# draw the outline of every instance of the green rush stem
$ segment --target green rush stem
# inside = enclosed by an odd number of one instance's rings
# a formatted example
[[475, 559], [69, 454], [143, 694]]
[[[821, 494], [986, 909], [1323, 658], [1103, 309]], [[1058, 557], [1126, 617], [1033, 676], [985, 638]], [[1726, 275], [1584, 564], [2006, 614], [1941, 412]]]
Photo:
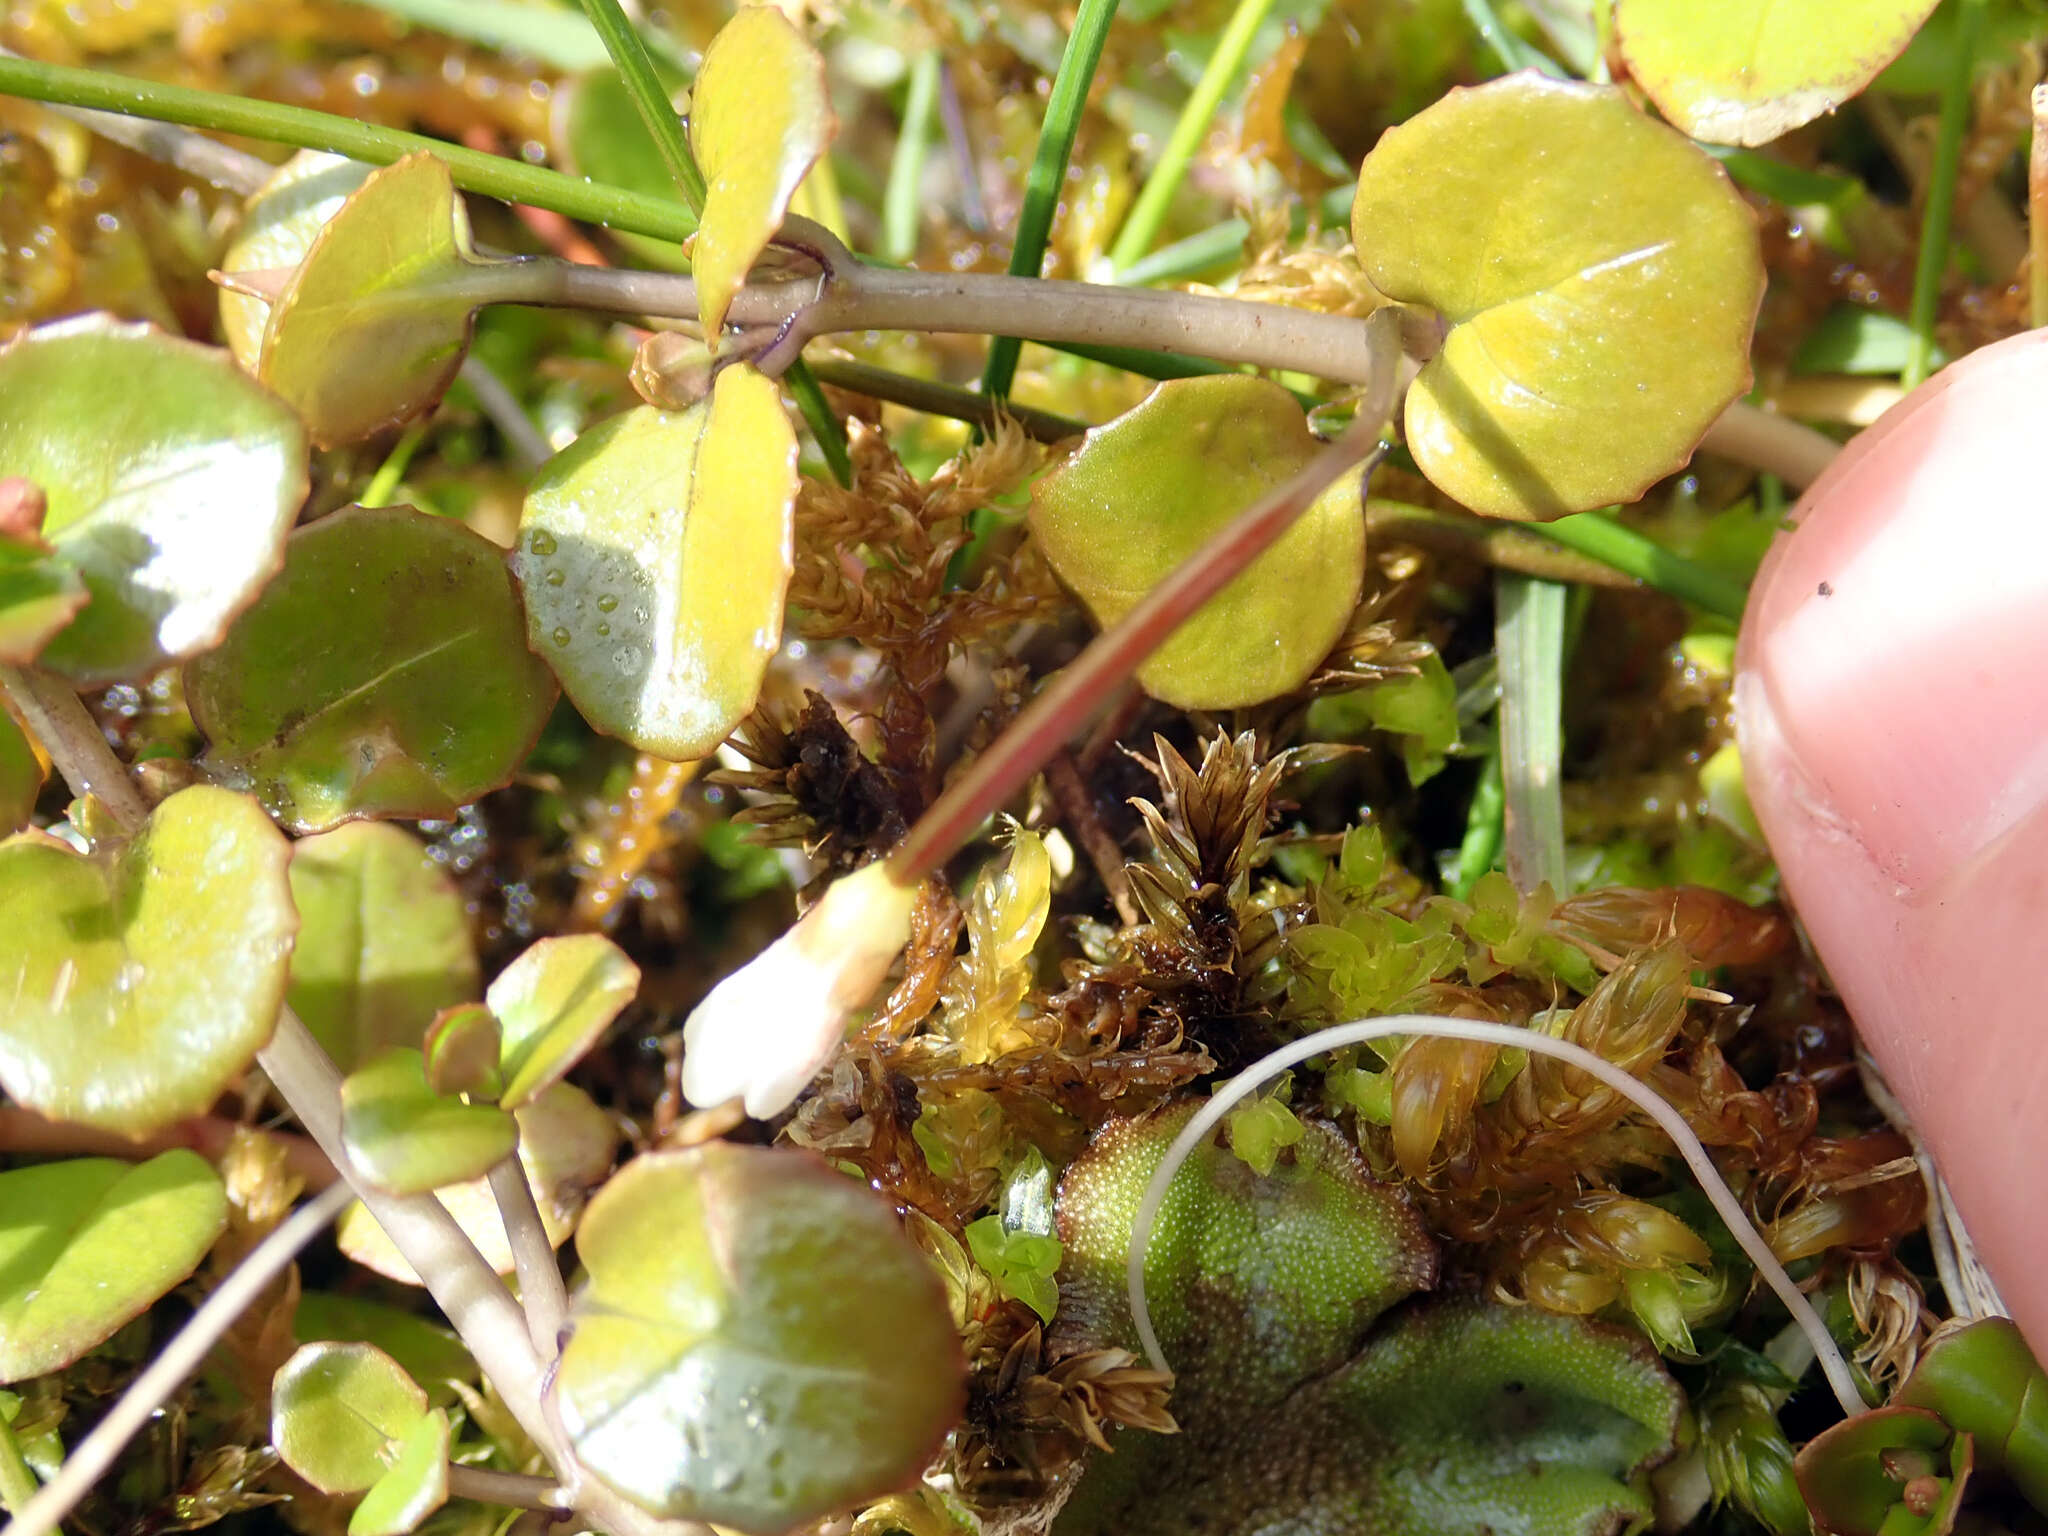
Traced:
[[428, 421], [423, 417], [407, 426], [388, 456], [376, 471], [358, 500], [358, 504], [367, 508], [378, 508], [389, 504], [427, 433]]
[[823, 384], [936, 416], [966, 422], [985, 429], [991, 426], [999, 414], [1008, 416], [1036, 441], [1052, 443], [1087, 432], [1090, 423], [1029, 407], [992, 401], [973, 389], [912, 377], [862, 362], [846, 360], [822, 360], [811, 365], [815, 375]]
[[705, 180], [685, 137], [680, 118], [659, 79], [647, 46], [616, 0], [581, 0], [583, 11], [602, 40], [643, 123], [693, 214], [701, 216], [707, 193]]
[[309, 109], [132, 78], [120, 74], [0, 56], [0, 95], [100, 110], [336, 154], [377, 165], [390, 164], [413, 152], [431, 152], [448, 164], [458, 186], [477, 194], [548, 209], [574, 219], [659, 239], [682, 241], [695, 232], [696, 219], [688, 210], [668, 200], [592, 182], [440, 140]]
[[[1019, 215], [1008, 271], [1014, 276], [1039, 277], [1053, 219], [1058, 206], [1077, 131], [1111, 22], [1116, 14], [1117, 0], [1082, 0], [1054, 80]], [[1014, 378], [1022, 342], [1014, 336], [999, 336], [992, 344], [983, 376], [983, 392], [992, 398], [1007, 397]]]
[[1597, 561], [1724, 619], [1740, 621], [1747, 596], [1745, 587], [1667, 549], [1601, 510], [1570, 515], [1542, 525], [1529, 525], [1530, 532]]
[[1900, 384], [1908, 391], [1918, 386], [1931, 372], [1935, 325], [1942, 283], [1947, 268], [1962, 141], [1969, 120], [1971, 81], [1988, 0], [1960, 0], [1956, 25], [1955, 52], [1950, 74], [1943, 86], [1936, 144], [1928, 181], [1909, 317], [1913, 336]]
[[1462, 7], [1468, 20], [1482, 39], [1501, 61], [1505, 69], [1511, 72], [1527, 69], [1535, 69], [1555, 78], [1562, 78], [1566, 73], [1556, 62], [1512, 32], [1500, 19], [1489, 0], [1462, 0]]
[[1500, 853], [1504, 827], [1504, 801], [1500, 748], [1497, 742], [1484, 760], [1470, 803], [1466, 826], [1448, 892], [1458, 900], [1467, 900], [1475, 884], [1494, 867]]
[[[1252, 228], [1244, 219], [1230, 219], [1118, 267], [1110, 281], [1126, 286], [1143, 286], [1183, 280], [1217, 268], [1241, 254]], [[1318, 201], [1318, 212], [1324, 225], [1347, 221], [1356, 190], [1348, 183], [1324, 194]], [[1309, 226], [1305, 209], [1297, 205], [1290, 214], [1290, 235], [1298, 239]]]
[[1379, 359], [1368, 397], [1342, 438], [1318, 454], [1305, 469], [1242, 512], [1140, 599], [1122, 619], [1098, 636], [1031, 701], [991, 747], [923, 814], [891, 857], [896, 883], [910, 888], [937, 869], [1057, 751], [1085, 724], [1149, 655], [1275, 541], [1319, 495], [1353, 467], [1375, 455], [1380, 434], [1390, 418], [1399, 369], [1397, 320], [1384, 310], [1370, 321], [1372, 349]]
[[1503, 801], [1504, 853], [1508, 874], [1518, 890], [1527, 892], [1546, 882], [1555, 893], [1565, 892], [1566, 868], [1561, 789], [1563, 668], [1566, 588], [1559, 584], [1506, 572], [1496, 573], [1496, 640], [1501, 686], [1499, 758]]
[[1108, 255], [1112, 269], [1121, 269], [1134, 263], [1150, 249], [1192, 160], [1228, 92], [1241, 73], [1252, 42], [1274, 9], [1275, 0], [1239, 0], [1195, 87], [1183, 107], [1159, 159], [1135, 201]]
[[834, 477], [844, 488], [852, 485], [852, 466], [844, 421], [832, 409], [814, 372], [802, 358], [797, 358], [783, 373], [783, 384], [793, 397]]
[[34, 1496], [38, 1488], [36, 1477], [24, 1458], [18, 1441], [4, 1415], [0, 1415], [0, 1502], [10, 1514], [18, 1514]]
[[889, 169], [883, 201], [882, 257], [893, 264], [908, 264], [916, 255], [921, 225], [921, 183], [929, 146], [943, 60], [936, 49], [920, 53], [912, 65], [899, 133]]

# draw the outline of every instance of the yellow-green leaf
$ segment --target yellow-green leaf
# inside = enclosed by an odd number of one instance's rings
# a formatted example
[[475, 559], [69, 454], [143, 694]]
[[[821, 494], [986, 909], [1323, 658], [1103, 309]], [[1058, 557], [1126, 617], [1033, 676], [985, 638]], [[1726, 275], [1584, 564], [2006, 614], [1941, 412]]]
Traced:
[[1543, 519], [1638, 497], [1649, 484], [1683, 465], [1709, 425], [1750, 384], [1749, 343], [1764, 281], [1754, 216], [1715, 163], [1674, 131], [1637, 113], [1620, 90], [1523, 74], [1455, 91], [1382, 137], [1363, 165], [1353, 213], [1354, 237], [1369, 280], [1390, 298], [1433, 307], [1450, 323], [1449, 334], [1408, 392], [1404, 418], [1408, 446], [1428, 478], [1467, 507], [1499, 517]]
[[[1061, 579], [1076, 591], [1100, 626], [1110, 626], [1233, 518], [1304, 468], [1321, 449], [1298, 404], [1277, 383], [1246, 376], [1223, 375], [1164, 382], [1135, 409], [1087, 434], [1078, 452], [1032, 488], [1031, 531]], [[1137, 672], [1138, 682], [1154, 697], [1183, 708], [1215, 709], [1249, 705], [1289, 692], [1304, 683], [1341, 635], [1357, 604], [1364, 570], [1365, 531], [1360, 472], [1345, 475], [1313, 503], [1284, 535], [1168, 639]]]
[[435, 1093], [427, 1081], [421, 1051], [395, 1047], [346, 1077], [341, 1085], [342, 1133], [347, 1152], [371, 1184], [394, 1195], [415, 1194], [484, 1177], [513, 1150], [518, 1135], [513, 1116], [491, 1104], [471, 1104]]
[[691, 255], [705, 334], [715, 338], [732, 296], [781, 224], [799, 184], [837, 132], [821, 56], [775, 5], [744, 4], [709, 45], [692, 92], [690, 144], [707, 181], [707, 196]]
[[678, 414], [640, 407], [602, 422], [541, 468], [526, 499], [513, 567], [525, 593], [530, 644], [557, 674], [565, 691], [592, 726], [666, 759], [687, 760], [708, 756], [753, 706], [768, 662], [780, 645], [783, 603], [792, 563], [792, 511], [798, 482], [796, 438], [773, 381], [739, 363], [720, 372], [710, 401]]
[[502, 1028], [500, 1067], [505, 1082], [500, 1101], [507, 1108], [518, 1108], [568, 1072], [634, 997], [640, 984], [640, 969], [609, 939], [593, 933], [542, 938], [516, 958], [490, 985], [485, 1001]]
[[275, 1375], [272, 1393], [272, 1442], [284, 1463], [322, 1492], [341, 1494], [363, 1491], [382, 1477], [403, 1439], [428, 1415], [428, 1396], [389, 1355], [369, 1344], [324, 1342], [302, 1346]]
[[1935, 7], [1935, 0], [1715, 0], [1615, 0], [1614, 35], [1633, 78], [1673, 123], [1692, 136], [1715, 144], [1763, 145], [1832, 109], [1864, 89], [1903, 50]]
[[[275, 271], [299, 265], [326, 224], [377, 169], [371, 165], [316, 151], [300, 151], [285, 162], [247, 203], [240, 228], [221, 261], [220, 270], [228, 274]], [[239, 364], [252, 372], [257, 368], [271, 307], [259, 298], [223, 287], [219, 299], [222, 336]]]
[[0, 1085], [15, 1100], [50, 1116], [139, 1136], [205, 1110], [270, 1038], [284, 997], [297, 919], [287, 879], [289, 844], [254, 801], [213, 786], [197, 786], [166, 798], [131, 843], [106, 855], [85, 856], [44, 833], [25, 832], [0, 844], [0, 974], [11, 978], [12, 1001], [0, 1021]]
[[398, 1441], [390, 1466], [368, 1490], [347, 1524], [348, 1536], [407, 1536], [447, 1501], [451, 1429], [447, 1409], [433, 1408]]
[[355, 441], [415, 416], [437, 400], [460, 366], [470, 333], [474, 304], [461, 290], [459, 281], [470, 266], [467, 220], [444, 162], [420, 152], [371, 174], [323, 226], [273, 307], [264, 334], [256, 376], [295, 409], [320, 447]]

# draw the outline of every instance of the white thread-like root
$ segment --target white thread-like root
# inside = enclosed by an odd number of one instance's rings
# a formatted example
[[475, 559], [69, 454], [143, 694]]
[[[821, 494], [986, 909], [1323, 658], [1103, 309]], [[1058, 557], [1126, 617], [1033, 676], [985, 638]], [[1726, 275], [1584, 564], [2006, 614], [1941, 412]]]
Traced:
[[1145, 1353], [1155, 1369], [1170, 1370], [1151, 1322], [1145, 1298], [1144, 1264], [1152, 1230], [1171, 1182], [1186, 1159], [1236, 1105], [1281, 1071], [1336, 1049], [1387, 1037], [1413, 1035], [1478, 1042], [1550, 1056], [1580, 1069], [1633, 1101], [1667, 1133], [1724, 1223], [1804, 1333], [1845, 1413], [1853, 1416], [1867, 1409], [1853, 1372], [1816, 1311], [1783, 1268], [1710, 1159], [1703, 1145], [1673, 1106], [1638, 1079], [1581, 1046], [1520, 1027], [1427, 1015], [1395, 1015], [1331, 1026], [1268, 1054], [1232, 1078], [1194, 1115], [1173, 1142], [1149, 1182], [1134, 1221], [1127, 1270], [1128, 1300]]

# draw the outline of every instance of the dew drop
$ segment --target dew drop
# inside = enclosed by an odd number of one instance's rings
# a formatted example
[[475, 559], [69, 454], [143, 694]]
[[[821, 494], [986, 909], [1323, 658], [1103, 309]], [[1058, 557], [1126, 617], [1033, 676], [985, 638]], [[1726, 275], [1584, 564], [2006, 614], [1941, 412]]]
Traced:
[[533, 554], [543, 557], [551, 556], [557, 551], [558, 545], [554, 536], [543, 529], [535, 529], [530, 537], [529, 548]]
[[600, 611], [607, 613], [614, 611], [618, 606], [619, 599], [614, 595], [607, 593], [598, 597], [596, 605]]
[[649, 611], [645, 606], [636, 605], [632, 611], [633, 622], [638, 625], [644, 625], [648, 622]]
[[608, 623], [600, 622], [596, 626], [596, 632], [599, 637], [608, 637], [611, 633], [611, 627]]
[[557, 627], [552, 633], [551, 640], [559, 647], [566, 647], [571, 639], [570, 631], [563, 627]]
[[549, 569], [544, 578], [547, 585], [559, 587], [565, 583], [566, 573], [558, 568]]

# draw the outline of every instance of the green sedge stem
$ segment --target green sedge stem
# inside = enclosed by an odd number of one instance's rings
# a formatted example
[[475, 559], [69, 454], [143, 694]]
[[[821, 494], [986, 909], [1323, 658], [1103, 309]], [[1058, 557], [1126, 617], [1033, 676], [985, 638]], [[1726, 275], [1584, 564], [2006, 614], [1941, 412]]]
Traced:
[[458, 186], [481, 195], [552, 210], [567, 217], [659, 239], [681, 242], [696, 231], [696, 217], [675, 202], [592, 182], [440, 140], [314, 110], [15, 57], [0, 57], [0, 94], [151, 119], [346, 156], [370, 164], [385, 165], [422, 150], [446, 161]]
[[969, 388], [910, 376], [862, 362], [834, 359], [813, 364], [815, 376], [825, 384], [936, 416], [969, 423], [987, 430], [1000, 414], [1012, 418], [1033, 439], [1051, 444], [1090, 430], [1087, 422], [1015, 404], [1000, 404]]
[[[1083, 0], [1057, 70], [1027, 183], [1008, 269], [1012, 276], [1039, 277], [1054, 216], [1058, 206], [1077, 131], [1106, 37], [1117, 8], [1117, 0]], [[1021, 344], [1016, 337], [1002, 336], [993, 341], [983, 376], [983, 392], [993, 398], [1006, 397], [1014, 380]]]
[[369, 508], [375, 508], [389, 505], [428, 429], [427, 419], [423, 417], [407, 426], [387, 457], [377, 470], [359, 498], [357, 504]]
[[640, 117], [691, 211], [701, 217], [708, 188], [683, 132], [681, 119], [656, 73], [653, 61], [644, 41], [616, 0], [582, 0], [582, 8], [605, 46]]
[[841, 485], [851, 487], [852, 469], [844, 422], [831, 408], [817, 379], [800, 357], [783, 374], [783, 383], [795, 400], [832, 473]]
[[1505, 806], [1500, 750], [1497, 743], [1484, 759], [1469, 807], [1467, 823], [1448, 891], [1456, 900], [1467, 900], [1477, 882], [1497, 865], [1503, 839]]
[[1187, 100], [1164, 149], [1126, 219], [1108, 256], [1113, 270], [1132, 265], [1151, 248], [1189, 166], [1225, 96], [1242, 71], [1249, 48], [1274, 8], [1275, 0], [1239, 0], [1191, 95]]
[[906, 265], [916, 256], [922, 213], [921, 185], [937, 103], [942, 57], [936, 50], [920, 53], [911, 69], [901, 125], [884, 192], [882, 254], [887, 261]]
[[[1240, 255], [1251, 228], [1247, 221], [1232, 218], [1118, 267], [1111, 281], [1123, 286], [1146, 286], [1190, 278], [1224, 265]], [[1317, 204], [1320, 218], [1325, 225], [1347, 223], [1356, 188], [1347, 183], [1324, 194]], [[1309, 227], [1306, 209], [1296, 206], [1290, 216], [1290, 235], [1298, 239]]]
[[1496, 574], [1496, 643], [1502, 692], [1499, 758], [1502, 783], [1505, 863], [1511, 880], [1524, 893], [1546, 883], [1558, 894], [1565, 889], [1566, 866], [1561, 790], [1563, 669], [1564, 665], [1566, 586], [1505, 571]]
[[1508, 72], [1535, 69], [1554, 78], [1564, 78], [1565, 72], [1555, 61], [1514, 33], [1501, 21], [1489, 0], [1463, 0], [1462, 8], [1468, 20], [1482, 39], [1501, 61]]
[[1901, 373], [1901, 386], [1911, 391], [1931, 372], [1934, 347], [1934, 329], [1943, 277], [1947, 271], [1962, 142], [1970, 111], [1970, 87], [1987, 0], [1960, 0], [1956, 23], [1955, 51], [1950, 74], [1943, 87], [1936, 145], [1928, 182], [1909, 317], [1913, 334], [1906, 364]]
[[1573, 514], [1531, 529], [1568, 549], [1586, 555], [1717, 616], [1739, 622], [1746, 600], [1746, 590], [1739, 584], [1669, 550], [1602, 511]]

